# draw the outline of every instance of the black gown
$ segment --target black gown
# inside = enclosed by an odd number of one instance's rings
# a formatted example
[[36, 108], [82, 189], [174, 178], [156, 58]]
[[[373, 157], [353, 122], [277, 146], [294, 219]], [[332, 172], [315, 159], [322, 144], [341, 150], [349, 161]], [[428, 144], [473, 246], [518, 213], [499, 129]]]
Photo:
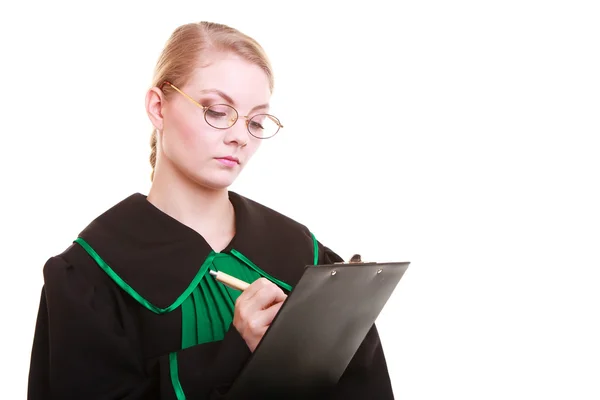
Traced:
[[[208, 269], [221, 270], [248, 281], [263, 276], [277, 284], [288, 294], [300, 278], [306, 265], [339, 262], [341, 258], [318, 241], [306, 227], [279, 213], [233, 192], [228, 193], [234, 207], [236, 233], [228, 247], [216, 254], [201, 235], [153, 206], [144, 195], [137, 193], [123, 200], [91, 222], [62, 254], [50, 258], [44, 266], [44, 281], [32, 350], [28, 389], [29, 400], [67, 399], [140, 399], [222, 399], [251, 354], [243, 339], [231, 323], [235, 299], [240, 293], [224, 286], [207, 273]], [[393, 399], [391, 384], [381, 343], [375, 326], [373, 326], [338, 383], [330, 399]]]

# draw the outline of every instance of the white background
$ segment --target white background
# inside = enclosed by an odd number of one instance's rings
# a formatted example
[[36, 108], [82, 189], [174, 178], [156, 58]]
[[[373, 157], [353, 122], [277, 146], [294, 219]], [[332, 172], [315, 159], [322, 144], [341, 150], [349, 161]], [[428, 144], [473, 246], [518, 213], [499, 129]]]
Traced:
[[412, 261], [409, 269], [378, 321], [396, 396], [401, 399], [600, 399], [599, 281], [600, 255], [599, 135], [600, 85], [600, 15], [593, 1], [409, 1], [229, 2], [217, 0], [181, 2], [63, 2], [49, 1], [4, 3], [0, 11], [1, 69], [1, 292], [2, 398], [25, 399], [30, 350], [46, 258], [63, 251], [93, 217], [131, 193], [149, 191], [149, 125], [143, 101], [157, 57], [171, 32], [181, 23], [208, 20], [229, 24], [255, 37], [265, 47], [275, 67], [276, 85], [272, 110], [283, 122], [286, 130], [264, 146], [233, 188], [308, 225], [320, 240], [346, 258], [357, 251], [370, 261]]

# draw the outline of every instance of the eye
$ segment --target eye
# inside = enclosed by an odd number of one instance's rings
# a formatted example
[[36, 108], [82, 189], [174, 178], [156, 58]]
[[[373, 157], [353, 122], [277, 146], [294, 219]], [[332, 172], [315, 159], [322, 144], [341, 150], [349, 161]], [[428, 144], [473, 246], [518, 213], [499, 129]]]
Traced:
[[237, 121], [237, 112], [230, 106], [223, 104], [217, 104], [207, 107], [205, 114], [205, 118], [208, 124], [216, 128], [223, 129], [227, 128]]
[[251, 120], [249, 124], [249, 126], [251, 129], [255, 129], [264, 130], [264, 128], [262, 124], [259, 121]]
[[213, 118], [216, 119], [226, 119], [230, 112], [225, 106], [210, 106], [206, 111], [207, 117]]

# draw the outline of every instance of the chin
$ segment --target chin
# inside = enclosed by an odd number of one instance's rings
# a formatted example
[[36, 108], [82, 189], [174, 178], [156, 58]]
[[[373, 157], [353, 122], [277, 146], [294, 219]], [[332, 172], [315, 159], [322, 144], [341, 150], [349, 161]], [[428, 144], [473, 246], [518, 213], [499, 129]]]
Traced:
[[238, 168], [227, 169], [223, 168], [208, 168], [204, 165], [202, 165], [197, 168], [181, 168], [180, 170], [185, 178], [193, 184], [207, 189], [216, 191], [223, 190], [227, 190], [234, 182], [238, 177], [242, 169], [239, 165]]
[[193, 182], [198, 185], [212, 190], [226, 190], [234, 183], [236, 176], [231, 176], [224, 177], [226, 176], [213, 176], [209, 177], [203, 176], [198, 176], [192, 177]]

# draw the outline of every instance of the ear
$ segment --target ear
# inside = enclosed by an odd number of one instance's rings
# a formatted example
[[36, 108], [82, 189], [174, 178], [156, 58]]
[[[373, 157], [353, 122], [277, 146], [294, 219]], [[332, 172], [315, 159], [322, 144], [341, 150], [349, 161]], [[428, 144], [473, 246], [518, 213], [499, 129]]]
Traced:
[[164, 96], [161, 90], [157, 87], [153, 87], [148, 90], [145, 100], [146, 111], [149, 118], [155, 128], [160, 131], [163, 129], [163, 113], [162, 115], [163, 100]]

